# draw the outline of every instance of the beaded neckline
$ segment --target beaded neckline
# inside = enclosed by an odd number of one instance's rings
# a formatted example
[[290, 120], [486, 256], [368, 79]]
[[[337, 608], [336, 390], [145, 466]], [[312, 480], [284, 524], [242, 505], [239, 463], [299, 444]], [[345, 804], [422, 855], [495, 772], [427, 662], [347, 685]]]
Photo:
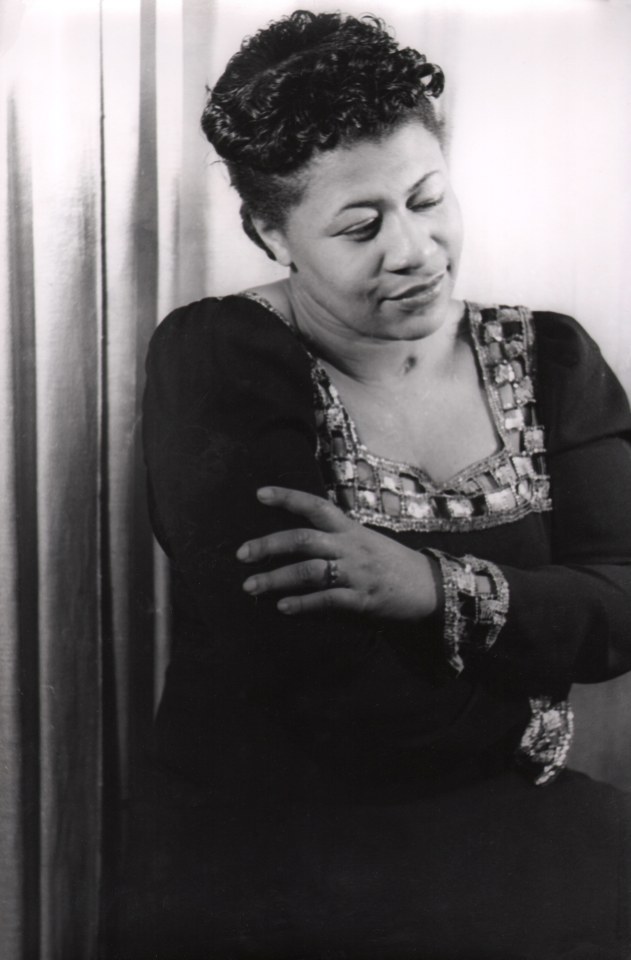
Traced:
[[[324, 367], [303, 342], [303, 346], [310, 358], [318, 439], [318, 456], [330, 498], [356, 521], [397, 531], [461, 531], [482, 529], [521, 519], [529, 513], [551, 510], [549, 479], [546, 472], [544, 427], [537, 422], [534, 389], [534, 328], [530, 311], [523, 307], [483, 307], [467, 301], [465, 315], [501, 447], [493, 454], [468, 466], [444, 482], [436, 482], [421, 468], [371, 453], [361, 441], [357, 428]], [[239, 294], [260, 304], [296, 333], [289, 321], [259, 293]]]

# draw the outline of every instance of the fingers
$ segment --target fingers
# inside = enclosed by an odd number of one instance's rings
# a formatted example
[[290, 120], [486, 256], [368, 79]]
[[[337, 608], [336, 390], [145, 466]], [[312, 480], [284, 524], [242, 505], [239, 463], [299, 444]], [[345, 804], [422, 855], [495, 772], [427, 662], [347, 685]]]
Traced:
[[314, 613], [320, 613], [331, 609], [358, 610], [357, 593], [350, 589], [341, 588], [326, 590], [311, 594], [283, 598], [277, 605], [279, 611], [286, 615]]
[[254, 562], [278, 555], [303, 555], [310, 559], [249, 577], [242, 588], [253, 597], [270, 592], [288, 592], [294, 595], [282, 597], [277, 604], [278, 610], [287, 615], [318, 612], [332, 608], [353, 610], [358, 608], [358, 592], [345, 585], [343, 575], [335, 561], [340, 557], [340, 538], [329, 536], [347, 531], [355, 526], [336, 506], [327, 500], [305, 492], [279, 487], [264, 487], [256, 492], [260, 503], [289, 511], [309, 521], [315, 529], [302, 529], [281, 531], [244, 543], [237, 552], [238, 559], [245, 562]]
[[336, 558], [336, 548], [329, 535], [313, 529], [298, 529], [278, 532], [255, 540], [245, 542], [237, 552], [237, 558], [244, 562], [255, 562], [279, 555], [298, 555], [328, 559]]
[[270, 591], [300, 591], [311, 590], [322, 591], [332, 586], [330, 564], [324, 559], [312, 559], [302, 562], [282, 567], [270, 572], [258, 574], [247, 579], [243, 585], [243, 589], [253, 597]]
[[355, 590], [339, 585], [342, 580], [336, 564], [334, 568], [336, 578], [334, 586], [331, 579], [332, 571], [330, 562], [320, 559], [314, 559], [284, 567], [266, 574], [261, 574], [248, 578], [243, 586], [245, 591], [254, 596], [269, 592], [290, 591], [314, 591], [285, 597], [278, 601], [277, 608], [283, 614], [290, 615], [323, 612], [330, 609], [360, 610], [359, 598]]
[[340, 532], [348, 528], [350, 521], [336, 506], [326, 499], [305, 492], [279, 487], [265, 487], [257, 490], [257, 497], [261, 503], [283, 509], [308, 519], [316, 529], [327, 532]]

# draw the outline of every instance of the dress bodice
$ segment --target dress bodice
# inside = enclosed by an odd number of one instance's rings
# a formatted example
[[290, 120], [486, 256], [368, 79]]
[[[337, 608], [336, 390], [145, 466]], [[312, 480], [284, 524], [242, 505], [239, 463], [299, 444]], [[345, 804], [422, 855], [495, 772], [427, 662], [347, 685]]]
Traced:
[[[465, 315], [479, 370], [501, 446], [495, 453], [466, 467], [443, 483], [436, 483], [421, 467], [375, 455], [361, 440], [359, 432], [321, 361], [309, 350], [319, 442], [318, 454], [331, 499], [356, 521], [397, 531], [463, 531], [483, 529], [516, 520], [531, 512], [544, 512], [551, 509], [550, 490], [545, 461], [545, 427], [538, 421], [534, 383], [535, 373], [534, 336], [531, 312], [521, 306], [484, 308], [467, 302]], [[288, 321], [263, 297], [250, 293], [244, 295], [262, 304], [289, 326]]]

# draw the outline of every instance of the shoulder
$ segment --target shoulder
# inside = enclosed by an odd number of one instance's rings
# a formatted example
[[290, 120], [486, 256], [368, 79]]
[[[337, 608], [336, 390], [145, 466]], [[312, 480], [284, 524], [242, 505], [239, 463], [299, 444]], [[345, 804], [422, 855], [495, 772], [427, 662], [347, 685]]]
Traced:
[[147, 360], [147, 372], [149, 377], [168, 369], [170, 377], [206, 377], [211, 373], [222, 381], [229, 376], [238, 380], [241, 375], [247, 378], [266, 370], [273, 374], [286, 376], [297, 375], [304, 377], [310, 371], [310, 358], [303, 346], [281, 317], [261, 303], [241, 295], [231, 295], [224, 297], [208, 297], [173, 310], [158, 326], [151, 339]]
[[207, 342], [236, 341], [249, 342], [253, 340], [298, 346], [296, 339], [281, 318], [261, 303], [242, 295], [231, 295], [223, 297], [207, 297], [173, 310], [159, 325], [153, 335], [149, 350], [158, 351], [167, 347], [193, 350]]
[[562, 368], [573, 369], [586, 366], [594, 370], [602, 368], [604, 362], [598, 345], [577, 320], [569, 315], [548, 311], [532, 311], [532, 321], [536, 335], [537, 359], [544, 363], [553, 363]]
[[537, 398], [548, 433], [549, 450], [560, 449], [609, 435], [629, 434], [631, 427], [631, 415], [625, 391], [604, 358], [596, 342], [577, 320], [568, 315], [545, 311], [533, 311], [532, 316], [536, 368]]
[[293, 416], [311, 425], [314, 417], [311, 359], [297, 337], [280, 318], [261, 304], [242, 296], [235, 295], [221, 298], [206, 298], [177, 309], [167, 316], [154, 333], [147, 356], [143, 411], [145, 431], [153, 424], [162, 433], [172, 420], [178, 430], [183, 423], [202, 425], [220, 422], [243, 434], [251, 434], [273, 418]]
[[[598, 346], [579, 323], [571, 316], [549, 311], [532, 311], [528, 307], [519, 305], [490, 305], [472, 304], [468, 302], [470, 310], [482, 329], [483, 341], [487, 343], [495, 341], [505, 344], [513, 338], [525, 339], [531, 359], [543, 358], [570, 368], [587, 359], [599, 356]], [[533, 348], [537, 352], [534, 357], [532, 353]]]

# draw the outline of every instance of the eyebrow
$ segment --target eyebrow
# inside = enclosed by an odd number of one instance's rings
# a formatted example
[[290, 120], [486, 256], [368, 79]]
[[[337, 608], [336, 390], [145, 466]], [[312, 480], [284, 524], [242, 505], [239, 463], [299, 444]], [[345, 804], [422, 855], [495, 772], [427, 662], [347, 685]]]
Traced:
[[[372, 206], [377, 206], [379, 201], [371, 198], [364, 199], [350, 202], [342, 207], [336, 212], [335, 216], [338, 216], [342, 213], [347, 210]], [[407, 192], [408, 197], [413, 195], [422, 185], [428, 178], [439, 172], [437, 168], [425, 174], [411, 186]]]

